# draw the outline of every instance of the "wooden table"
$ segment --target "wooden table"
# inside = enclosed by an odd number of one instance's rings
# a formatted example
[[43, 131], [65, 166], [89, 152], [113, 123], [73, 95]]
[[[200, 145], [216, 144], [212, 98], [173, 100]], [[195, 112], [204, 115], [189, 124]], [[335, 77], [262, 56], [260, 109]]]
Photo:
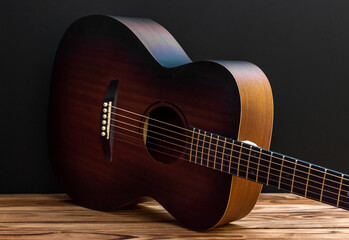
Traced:
[[147, 202], [136, 206], [131, 209], [126, 209], [110, 212], [101, 212], [87, 209], [73, 204], [65, 194], [17, 194], [13, 195], [3, 194], [0, 198], [0, 239], [82, 239], [86, 240], [93, 239], [163, 239], [186, 239], [190, 238], [203, 239], [322, 239], [349, 239], [349, 212], [289, 194], [262, 194], [254, 210], [245, 218], [220, 228], [201, 232], [192, 231], [182, 227], [160, 206], [154, 201]]

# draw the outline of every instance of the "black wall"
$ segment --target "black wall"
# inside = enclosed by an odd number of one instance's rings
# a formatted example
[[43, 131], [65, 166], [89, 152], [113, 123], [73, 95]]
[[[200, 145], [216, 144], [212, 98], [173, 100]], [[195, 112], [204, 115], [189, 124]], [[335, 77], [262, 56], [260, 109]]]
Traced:
[[47, 113], [51, 68], [56, 48], [64, 31], [73, 21], [82, 16], [92, 14], [110, 14], [114, 15], [148, 17], [160, 23], [172, 33], [193, 60], [214, 59], [246, 60], [255, 63], [266, 73], [272, 85], [275, 104], [275, 117], [274, 132], [271, 149], [349, 174], [349, 111], [349, 1], [302, 0], [294, 1], [266, 0], [191, 1], [187, 0], [167, 1], [160, 0], [140, 1], [129, 0], [121, 1], [111, 0], [105, 1], [69, 0], [31, 1], [19, 0], [1, 2], [0, 13], [0, 64], [1, 128], [0, 193], [19, 192], [51, 192], [60, 191], [51, 170], [47, 152], [46, 139]]

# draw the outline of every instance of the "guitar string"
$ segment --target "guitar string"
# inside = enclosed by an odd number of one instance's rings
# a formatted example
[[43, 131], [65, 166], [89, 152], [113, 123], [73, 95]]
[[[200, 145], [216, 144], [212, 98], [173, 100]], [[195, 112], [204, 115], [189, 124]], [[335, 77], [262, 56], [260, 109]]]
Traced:
[[[148, 132], [151, 132], [163, 136], [175, 139], [178, 141], [181, 141], [185, 143], [185, 144], [189, 144], [189, 142], [181, 139], [177, 139], [167, 135], [147, 129]], [[119, 120], [112, 119], [110, 120], [115, 121], [135, 128], [144, 130], [145, 129]], [[228, 162], [230, 161], [225, 159], [226, 156], [230, 157], [230, 154], [225, 153], [224, 149], [223, 152], [219, 152], [222, 156], [222, 161]], [[172, 142], [165, 141], [165, 140], [153, 137], [153, 138], [182, 148], [183, 146], [180, 145]], [[194, 143], [195, 144], [190, 144], [197, 148], [200, 146], [203, 149], [207, 149], [208, 151], [208, 148], [199, 145]], [[294, 168], [288, 167], [286, 165], [282, 165], [283, 168], [288, 168], [294, 172]], [[240, 153], [240, 151], [234, 150], [234, 148], [233, 147], [231, 151], [236, 153]], [[245, 155], [247, 157], [251, 156], [250, 155], [241, 151], [241, 154]], [[307, 178], [301, 176], [297, 176], [297, 177], [302, 179], [307, 180]], [[259, 159], [262, 160], [267, 163], [271, 162], [269, 161], [265, 159]], [[270, 167], [270, 169], [277, 171], [279, 171], [280, 170]], [[338, 189], [336, 187], [329, 185], [328, 186], [334, 189]], [[120, 128], [127, 131], [132, 131], [121, 127], [118, 128]], [[209, 154], [208, 157], [214, 157], [214, 155]], [[298, 169], [299, 172], [305, 173], [305, 172]], [[188, 150], [190, 149], [189, 147], [185, 147], [187, 151]], [[280, 166], [281, 166], [281, 164], [273, 163], [274, 164]], [[312, 176], [315, 176], [319, 178], [321, 178], [317, 176], [312, 174]], [[309, 180], [313, 182], [315, 181], [311, 179], [310, 179]], [[197, 139], [197, 143], [201, 140]], [[252, 157], [257, 158], [257, 155]], [[195, 152], [199, 152], [198, 151], [194, 149]], [[116, 127], [115, 125], [111, 124], [111, 125]], [[266, 166], [261, 165], [265, 168]], [[334, 181], [333, 181], [331, 182], [338, 183]], [[310, 172], [309, 175], [311, 175]], [[155, 126], [157, 125], [152, 125]], [[331, 179], [326, 179], [329, 180]]]
[[[336, 203], [331, 203], [327, 201], [320, 201], [334, 206], [335, 204], [340, 203], [346, 203], [346, 201], [340, 199], [343, 198], [349, 199], [344, 195], [340, 195], [340, 198], [334, 198], [326, 195], [326, 199], [330, 199], [335, 201]], [[154, 149], [147, 147], [148, 150], [156, 151], [156, 152], [179, 159], [186, 161], [188, 160], [165, 152], [164, 152]], [[145, 148], [144, 144], [138, 144], [127, 141], [120, 138], [118, 138], [115, 140], [124, 142], [135, 146]], [[316, 198], [308, 195], [310, 193], [317, 195], [319, 194], [310, 190], [307, 190], [307, 198], [313, 199], [318, 201], [320, 200]], [[118, 132], [114, 132], [127, 137], [133, 138], [139, 141], [143, 141], [142, 140], [136, 137], [131, 136], [127, 134], [125, 134]], [[292, 187], [294, 189], [304, 190], [305, 189], [290, 184], [284, 183], [283, 182], [284, 185]], [[271, 178], [269, 178], [269, 182], [279, 183], [278, 181]], [[165, 148], [167, 147], [153, 143], [151, 141], [151, 144]], [[243, 173], [247, 174], [247, 171], [242, 170], [238, 171]], [[215, 170], [218, 170], [208, 165], [207, 167]], [[232, 166], [231, 169], [236, 170], [238, 169]], [[293, 192], [294, 193], [303, 196], [301, 193]], [[329, 192], [335, 195], [338, 195], [338, 193]], [[169, 149], [173, 151], [177, 151], [173, 149], [171, 149], [173, 148], [168, 148]], [[196, 157], [192, 153], [191, 156]], [[191, 155], [187, 153], [186, 153], [184, 154], [187, 155]], [[260, 177], [265, 179], [265, 177], [261, 176]], [[179, 153], [183, 154], [183, 151]], [[345, 192], [347, 191], [343, 190], [341, 191]], [[208, 160], [208, 161], [212, 163], [213, 162]], [[279, 176], [275, 175], [273, 175], [277, 177]], [[266, 184], [267, 186], [270, 184]], [[300, 185], [304, 185], [306, 184], [302, 184]], [[316, 187], [311, 186], [314, 188]], [[318, 189], [319, 191], [319, 188], [315, 188]], [[324, 191], [326, 191], [325, 188]], [[237, 176], [240, 177], [242, 176]]]
[[[150, 120], [156, 121], [170, 126], [175, 127], [179, 129], [193, 133], [193, 131], [189, 129], [185, 128], [175, 125], [152, 118], [148, 117], [148, 116], [136, 113], [119, 107], [113, 106], [110, 107], [116, 109], [117, 109], [134, 115], [146, 118]], [[284, 161], [291, 163], [294, 163], [286, 159], [280, 158], [276, 156], [272, 156], [276, 159]], [[343, 178], [341, 177], [343, 176], [337, 176], [333, 174], [327, 172], [326, 175], [330, 175], [339, 179]], [[313, 168], [310, 170], [318, 171], [316, 172], [324, 173], [323, 171]], [[219, 141], [222, 143], [224, 143], [224, 141], [218, 138], [216, 138], [218, 144], [218, 140]], [[269, 157], [272, 155], [265, 153], [261, 153], [264, 155]], [[258, 153], [260, 152], [253, 149], [254, 152]], [[182, 135], [184, 135], [178, 132], [177, 133], [177, 134]], [[244, 148], [248, 150], [249, 150], [249, 148], [243, 147]], [[197, 134], [200, 134], [201, 136], [205, 136], [200, 133]], [[139, 120], [138, 120], [134, 120], [136, 121], [143, 122]], [[190, 137], [190, 136], [184, 134], [185, 136]], [[310, 168], [308, 167], [302, 166], [305, 168]], [[113, 114], [117, 114], [115, 113], [111, 112]], [[206, 141], [205, 141], [206, 143], [208, 142]]]
[[[150, 136], [146, 136], [157, 140], [162, 141], [172, 145], [175, 145], [181, 148], [183, 148], [188, 150], [191, 148], [186, 147], [158, 138]], [[137, 134], [143, 136], [143, 134], [126, 128], [121, 127], [117, 125], [111, 124], [114, 127], [120, 128], [120, 129]], [[169, 150], [175, 151], [180, 153], [184, 153], [181, 151], [169, 148], [168, 147], [153, 143], [153, 144], [161, 147], [171, 149]], [[242, 166], [250, 168], [252, 168], [256, 171], [258, 169], [249, 166], [249, 160], [241, 158], [240, 159], [241, 159], [247, 162], [248, 165], [242, 165]], [[223, 161], [229, 161], [222, 158], [221, 164], [214, 161], [213, 162], [213, 163], [218, 164], [222, 166], [228, 167], [228, 165], [224, 165]], [[322, 190], [332, 194], [338, 195], [338, 193], [333, 192], [329, 190], [324, 189]], [[336, 188], [330, 185], [325, 184], [324, 186], [330, 187], [336, 189], [334, 190], [338, 190], [338, 188]], [[278, 177], [280, 176], [272, 173], [269, 173], [269, 175], [272, 175]], [[208, 160], [206, 160], [210, 162], [209, 157], [214, 155], [212, 155], [204, 154], [208, 156]], [[292, 181], [300, 184], [304, 184], [298, 181], [294, 180]], [[314, 186], [310, 187], [320, 190], [322, 189]], [[319, 183], [310, 179], [308, 180], [318, 184], [321, 184]], [[198, 151], [194, 149], [193, 149], [191, 150], [197, 153]], [[307, 179], [302, 177], [296, 176], [305, 180]], [[259, 169], [260, 172], [267, 173], [267, 172], [260, 170]], [[277, 171], [279, 170], [272, 168], [271, 168], [269, 168]], [[118, 133], [120, 132], [113, 131], [112, 132]], [[186, 155], [190, 155], [191, 154], [185, 153]], [[232, 156], [232, 158], [237, 159], [237, 158]]]
[[[166, 155], [174, 157], [178, 159], [186, 160], [186, 159], [173, 155], [154, 149], [148, 147], [146, 148]], [[156, 144], [152, 142], [149, 142], [152, 144], [156, 146], [160, 146], [161, 147], [166, 148], [172, 151], [176, 151], [182, 154], [184, 154], [183, 152], [166, 147], [162, 145]], [[137, 144], [123, 140], [122, 140], [118, 138], [117, 140], [120, 140], [136, 146], [142, 147], [146, 147], [142, 144]], [[116, 133], [141, 141], [141, 139], [125, 134], [118, 132]], [[301, 190], [305, 190], [302, 188], [300, 188], [296, 186], [285, 183], [283, 183], [284, 185], [293, 187], [293, 189], [296, 188]], [[271, 178], [270, 177], [269, 182], [272, 181], [276, 183], [278, 183], [280, 182]], [[334, 198], [327, 196], [325, 197], [337, 201], [338, 199], [339, 198]], [[328, 191], [325, 189], [324, 191], [337, 195], [339, 193], [335, 193]], [[308, 190], [307, 193], [311, 193], [318, 194], [310, 190]], [[247, 174], [247, 171], [240, 170], [239, 172], [241, 172], [241, 171], [246, 174]], [[209, 168], [217, 170], [217, 169], [208, 165]], [[318, 188], [312, 186], [315, 189], [320, 190], [322, 189]], [[347, 198], [349, 198], [344, 195], [340, 197]], [[231, 167], [233, 169], [237, 170], [237, 168]], [[345, 201], [339, 200], [342, 201], [343, 203], [347, 203]], [[279, 177], [278, 175], [272, 174], [273, 175]], [[320, 201], [318, 199], [314, 198], [311, 198], [317, 200]], [[186, 153], [185, 155], [191, 155], [187, 153]], [[265, 179], [265, 177], [261, 176], [259, 177], [261, 177]], [[195, 157], [192, 153], [191, 156]], [[298, 194], [302, 196], [300, 193], [296, 193]], [[308, 198], [310, 198], [312, 197], [310, 197], [307, 195]], [[212, 163], [212, 161], [210, 161], [208, 162]], [[300, 185], [306, 185], [304, 184], [300, 183], [302, 184]], [[331, 204], [335, 204], [333, 203], [328, 203]], [[216, 163], [219, 165], [221, 164]]]
[[[187, 150], [191, 150], [196, 152], [197, 153], [198, 151], [194, 149], [190, 149], [189, 147], [185, 147], [180, 145], [169, 142], [165, 140], [150, 136], [147, 136], [157, 140], [173, 145], [175, 145], [181, 148], [185, 148]], [[143, 136], [143, 134], [139, 133], [139, 132], [128, 129], [116, 125], [110, 124], [113, 126], [129, 132], [130, 132]], [[222, 158], [222, 163], [218, 163], [214, 161], [212, 162], [223, 166], [228, 167], [228, 165], [224, 165], [223, 161], [229, 163], [229, 160]], [[314, 180], [305, 178], [298, 176], [296, 177], [298, 177], [305, 180], [322, 185], [322, 184]], [[338, 190], [340, 189], [330, 185], [324, 184], [324, 186], [334, 188], [332, 189]], [[241, 159], [247, 162], [248, 165], [241, 165], [245, 167], [249, 166], [249, 160], [241, 158], [240, 159]], [[208, 161], [210, 161], [209, 158], [215, 156], [210, 154], [204, 154], [208, 156]], [[172, 149], [164, 146], [158, 145], [160, 144], [155, 144], [155, 145], [170, 149], [172, 150]], [[280, 176], [272, 173], [269, 173], [269, 175], [271, 175], [279, 177]], [[333, 192], [325, 189], [324, 191], [326, 191], [330, 193], [337, 194]], [[269, 168], [276, 171], [280, 171], [276, 169], [271, 167]], [[316, 188], [318, 187], [311, 186], [311, 187], [321, 190], [321, 188]], [[176, 150], [174, 150], [172, 151], [176, 151], [181, 153], [183, 152]], [[293, 181], [297, 183], [302, 183], [298, 181]], [[267, 173], [264, 171], [260, 170], [260, 172]], [[237, 158], [234, 156], [234, 159], [239, 159], [240, 158]], [[115, 131], [114, 131], [112, 132], [119, 133]], [[261, 165], [264, 167], [267, 167], [265, 166]], [[253, 168], [256, 170], [258, 169]], [[236, 152], [239, 153], [241, 152]], [[233, 156], [231, 156], [232, 157], [233, 159]], [[322, 179], [321, 182], [323, 181]]]
[[[148, 122], [148, 125], [156, 127], [163, 130], [172, 132], [190, 138], [192, 138], [188, 135], [184, 134], [160, 127], [156, 125], [150, 124]], [[140, 123], [144, 123], [140, 120], [134, 119], [120, 114], [118, 113], [110, 112], [114, 115], [120, 116]], [[294, 163], [285, 159], [266, 154], [262, 152], [263, 155], [268, 157], [272, 157], [279, 160], [294, 164], [296, 163]], [[303, 171], [298, 169], [299, 172], [309, 175], [314, 176], [318, 178], [323, 178], [320, 176], [316, 175], [312, 173], [308, 173], [308, 171]], [[187, 141], [176, 138], [156, 132], [157, 134], [161, 135], [180, 141], [187, 143], [189, 143]], [[246, 147], [242, 145], [236, 145], [238, 144], [227, 142], [233, 146], [231, 147], [237, 146], [244, 149], [249, 150], [251, 149]], [[317, 172], [324, 173], [314, 168], [309, 167], [300, 165], [301, 167], [317, 171]], [[326, 175], [334, 176], [335, 177], [339, 179], [343, 178], [327, 172]], [[212, 140], [216, 140], [218, 145], [218, 141], [224, 141], [218, 138], [215, 138], [211, 136]], [[283, 165], [284, 168], [287, 168], [293, 171], [295, 169], [286, 165]], [[328, 178], [325, 180], [338, 184], [336, 181]], [[147, 117], [151, 120], [155, 120], [165, 124], [166, 124], [168, 123], [158, 120]], [[203, 135], [199, 132], [194, 132], [194, 134], [200, 134], [205, 137], [207, 137], [207, 135]], [[250, 150], [253, 151], [253, 152], [259, 154], [260, 152], [253, 149]], [[276, 166], [281, 166], [281, 164], [274, 162], [273, 164], [278, 165]], [[110, 120], [122, 122], [121, 121], [111, 118], [112, 119]], [[344, 183], [341, 185], [349, 187], [349, 185], [348, 185]], [[268, 160], [261, 158], [264, 161], [268, 162], [271, 160]], [[209, 142], [205, 140], [201, 140], [203, 142], [207, 143]], [[201, 139], [197, 138], [193, 138], [198, 141], [197, 142]], [[227, 155], [223, 150], [223, 153], [219, 152], [222, 154]], [[176, 127], [176, 125], [169, 124], [167, 125], [170, 125]], [[241, 152], [245, 155], [248, 156], [248, 154]], [[188, 128], [187, 131], [191, 131]], [[194, 146], [198, 146], [196, 145], [194, 144]], [[128, 123], [123, 122], [126, 124]], [[138, 126], [134, 126], [137, 127], [138, 129]], [[184, 129], [186, 128], [181, 128]]]
[[[321, 177], [311, 173], [302, 171], [298, 169], [299, 172], [313, 176], [318, 177], [316, 178], [321, 178]], [[156, 133], [164, 136], [175, 139], [178, 141], [182, 141], [186, 143], [189, 143], [185, 141], [180, 139], [174, 138], [170, 136], [159, 133]], [[116, 121], [118, 121], [125, 124], [131, 125], [131, 124], [117, 120], [111, 118], [111, 120]], [[286, 165], [284, 166], [282, 166], [291, 170], [294, 170], [294, 166], [293, 168]], [[338, 184], [339, 183], [331, 179], [325, 179], [327, 180], [334, 183]], [[237, 145], [233, 143], [231, 143], [227, 142], [233, 146], [235, 145], [236, 146], [242, 147], [244, 146], [242, 145]], [[141, 121], [130, 118], [128, 118], [134, 121], [141, 122]], [[273, 164], [280, 166], [282, 165], [274, 162]], [[155, 127], [159, 127], [155, 125], [153, 125], [148, 123], [148, 125], [154, 126]], [[261, 158], [263, 161], [268, 162], [268, 160]], [[223, 155], [226, 155], [223, 150], [223, 153], [219, 152], [220, 153]], [[241, 152], [245, 155], [248, 156], [248, 154]], [[341, 185], [348, 186], [345, 183]], [[198, 143], [200, 139], [196, 139], [197, 141]], [[248, 148], [244, 147], [246, 149], [250, 150], [250, 148]], [[185, 136], [190, 138], [190, 136], [186, 135]], [[301, 166], [305, 168], [307, 168], [307, 167], [300, 165]], [[124, 117], [123, 115], [119, 115], [119, 116]], [[132, 125], [137, 128], [139, 127], [137, 126], [136, 126]], [[160, 128], [166, 130], [168, 129], [162, 128]], [[301, 178], [305, 179], [306, 178], [300, 177]], [[216, 137], [215, 140], [218, 140]], [[195, 143], [194, 146], [197, 146]], [[274, 170], [278, 171], [277, 169]], [[257, 153], [259, 153], [258, 150]], [[268, 156], [271, 157], [271, 155]], [[114, 114], [117, 115], [119, 114]], [[207, 143], [206, 140], [205, 142]], [[205, 148], [207, 147], [202, 147]], [[148, 131], [150, 131], [149, 129]], [[154, 132], [153, 130], [152, 132]], [[212, 139], [214, 139], [213, 137]], [[256, 152], [255, 150], [254, 152]], [[282, 160], [281, 158], [280, 160]], [[313, 167], [312, 169], [314, 169]], [[328, 175], [330, 175], [329, 173]], [[334, 186], [333, 188], [335, 188]]]
[[[190, 143], [185, 140], [179, 139], [168, 135], [153, 131], [148, 129], [147, 131], [151, 132], [179, 141], [189, 144]], [[137, 129], [140, 127], [119, 120], [113, 119], [111, 118], [112, 121], [120, 122], [120, 123], [137, 128]], [[153, 126], [162, 129], [166, 131], [171, 131], [169, 130], [152, 124], [146, 123], [150, 126]], [[283, 164], [283, 168], [287, 168], [291, 170], [292, 171], [294, 170], [294, 166], [293, 168]], [[232, 145], [232, 147], [236, 146], [243, 147], [243, 145], [234, 145], [234, 143], [226, 142], [227, 143]], [[230, 157], [228, 153], [227, 155], [223, 149], [223, 152], [218, 152], [221, 154]], [[308, 172], [303, 171], [299, 169], [297, 170], [300, 172], [306, 174], [308, 174]], [[330, 179], [325, 179], [332, 182], [337, 184], [339, 183], [335, 181]], [[269, 163], [270, 160], [259, 158], [262, 160], [268, 163]], [[322, 177], [309, 173], [309, 175], [320, 178]], [[126, 117], [126, 118], [130, 119], [137, 122], [141, 122], [141, 121]], [[249, 156], [249, 154], [242, 152], [241, 154], [246, 155], [244, 156]], [[275, 162], [273, 164], [278, 166], [282, 165]], [[197, 143], [201, 140], [197, 138], [192, 138], [198, 141], [197, 142]], [[204, 146], [199, 146], [204, 149], [208, 149], [208, 148]], [[197, 147], [200, 145], [196, 144], [193, 144], [193, 146]], [[114, 114], [123, 117], [125, 117], [125, 116], [117, 114]], [[187, 135], [186, 135], [183, 135], [189, 138], [191, 137]], [[252, 149], [244, 147], [246, 148], [245, 149], [251, 150]], [[305, 179], [307, 178], [304, 178], [299, 176], [300, 178]], [[174, 143], [170, 144], [176, 145], [178, 145]], [[272, 169], [277, 171], [279, 171], [276, 169]], [[303, 166], [301, 167], [308, 168], [304, 166]], [[349, 186], [345, 184], [344, 184], [342, 185]], [[204, 142], [203, 140], [200, 141]], [[252, 156], [255, 157], [256, 159], [256, 156]], [[214, 139], [217, 140], [217, 139], [218, 138]], [[205, 143], [207, 143], [206, 140]], [[235, 151], [237, 150], [232, 150]], [[261, 152], [256, 152], [259, 153]]]

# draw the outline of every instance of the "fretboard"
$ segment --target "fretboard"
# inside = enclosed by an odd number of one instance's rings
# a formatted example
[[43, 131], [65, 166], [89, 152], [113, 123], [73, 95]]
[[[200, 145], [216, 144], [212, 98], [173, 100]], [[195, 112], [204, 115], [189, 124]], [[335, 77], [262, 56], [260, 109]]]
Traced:
[[240, 177], [269, 186], [325, 203], [338, 207], [349, 210], [349, 176], [338, 172], [291, 157], [254, 146], [247, 143], [235, 140], [221, 136], [195, 128], [191, 127], [190, 140], [186, 160], [196, 164]]

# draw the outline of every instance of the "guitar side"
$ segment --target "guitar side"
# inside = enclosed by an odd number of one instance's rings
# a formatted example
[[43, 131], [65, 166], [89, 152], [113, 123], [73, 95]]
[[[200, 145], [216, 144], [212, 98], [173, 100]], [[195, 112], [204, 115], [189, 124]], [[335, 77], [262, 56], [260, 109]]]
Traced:
[[[268, 80], [264, 73], [256, 66], [250, 63], [241, 62], [219, 61], [233, 76], [238, 86], [241, 104], [241, 110], [238, 140], [243, 141], [247, 140], [252, 142], [265, 149], [269, 149], [272, 135], [273, 119], [273, 100], [271, 88]], [[233, 176], [232, 181], [229, 199], [226, 210], [220, 221], [214, 226], [217, 226], [240, 219], [247, 215], [253, 208], [257, 201], [263, 185], [235, 176]]]
[[[128, 106], [130, 110], [142, 114], [151, 105], [160, 99], [175, 103], [183, 112], [188, 124], [242, 140], [249, 140], [264, 148], [269, 148], [272, 124], [272, 100], [270, 86], [264, 74], [253, 64], [241, 62], [198, 62], [192, 63], [176, 41], [165, 29], [150, 20], [142, 21], [138, 19], [92, 16], [78, 22], [72, 26], [63, 39], [57, 54], [54, 69], [51, 95], [49, 141], [51, 157], [58, 177], [64, 189], [75, 202], [87, 207], [100, 210], [113, 209], [126, 205], [145, 195], [155, 198], [174, 216], [186, 226], [195, 229], [205, 229], [223, 224], [243, 217], [251, 211], [260, 193], [261, 185], [238, 177], [233, 177], [179, 160], [166, 164], [153, 160], [145, 148], [139, 149], [118, 141], [114, 145], [113, 161], [109, 162], [103, 157], [100, 140], [100, 113], [104, 95], [110, 80], [120, 79], [117, 103], [120, 107]], [[194, 95], [200, 97], [203, 91], [208, 104], [198, 101], [187, 102]], [[195, 88], [187, 90], [186, 84], [192, 84]], [[199, 182], [193, 181], [194, 176]], [[193, 209], [188, 211], [188, 205]], [[200, 181], [207, 184], [202, 186]]]

